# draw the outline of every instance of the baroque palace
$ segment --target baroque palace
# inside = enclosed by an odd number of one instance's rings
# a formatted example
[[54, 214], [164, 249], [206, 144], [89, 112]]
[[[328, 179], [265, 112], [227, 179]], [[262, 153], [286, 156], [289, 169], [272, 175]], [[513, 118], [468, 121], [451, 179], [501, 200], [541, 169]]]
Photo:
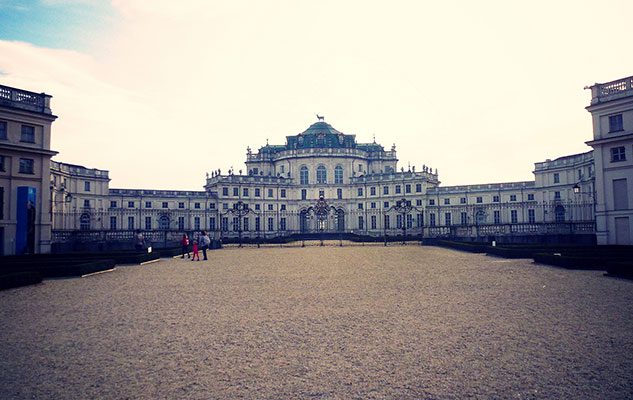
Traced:
[[55, 152], [50, 149], [51, 124], [57, 117], [51, 113], [49, 96], [0, 85], [0, 254], [17, 254], [49, 251], [89, 243], [129, 242], [136, 230], [142, 230], [155, 245], [176, 241], [183, 232], [196, 233], [204, 229], [217, 239], [261, 240], [288, 236], [305, 237], [311, 235], [355, 235], [385, 238], [398, 236], [422, 238], [448, 237], [463, 240], [535, 241], [558, 240], [604, 244], [632, 244], [633, 232], [633, 77], [591, 86], [592, 98], [587, 110], [592, 114], [594, 139], [586, 143], [594, 150], [535, 163], [534, 180], [528, 181], [441, 187], [437, 170], [425, 165], [405, 169], [399, 166], [395, 145], [388, 150], [378, 143], [358, 143], [355, 136], [338, 131], [321, 117], [300, 134], [286, 136], [285, 144], [262, 146], [255, 153], [248, 147], [244, 170], [215, 171], [208, 175], [203, 191], [183, 191], [109, 188], [109, 171], [52, 161]]

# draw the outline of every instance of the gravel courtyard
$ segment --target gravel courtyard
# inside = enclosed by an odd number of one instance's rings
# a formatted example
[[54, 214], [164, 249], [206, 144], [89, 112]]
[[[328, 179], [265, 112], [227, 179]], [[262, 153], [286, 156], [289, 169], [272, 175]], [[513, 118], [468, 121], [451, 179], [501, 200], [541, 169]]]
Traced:
[[301, 398], [334, 399], [399, 398], [425, 399], [498, 398], [525, 399], [633, 399], [633, 282], [606, 277], [599, 271], [570, 271], [534, 264], [529, 260], [509, 260], [431, 247], [409, 246], [264, 248], [228, 249], [211, 252], [208, 263], [171, 259], [142, 266], [118, 267], [115, 271], [79, 279], [47, 280], [44, 284], [0, 292], [0, 399], [126, 399]]

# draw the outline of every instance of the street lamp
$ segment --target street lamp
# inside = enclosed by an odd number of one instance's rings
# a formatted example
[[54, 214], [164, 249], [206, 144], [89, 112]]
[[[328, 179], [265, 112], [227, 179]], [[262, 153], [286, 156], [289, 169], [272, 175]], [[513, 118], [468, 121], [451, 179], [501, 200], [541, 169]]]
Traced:
[[597, 229], [596, 220], [596, 193], [595, 188], [592, 184], [592, 188], [591, 192], [582, 192], [580, 186], [577, 182], [572, 188], [574, 194], [587, 194], [592, 196], [593, 216], [594, 225]]

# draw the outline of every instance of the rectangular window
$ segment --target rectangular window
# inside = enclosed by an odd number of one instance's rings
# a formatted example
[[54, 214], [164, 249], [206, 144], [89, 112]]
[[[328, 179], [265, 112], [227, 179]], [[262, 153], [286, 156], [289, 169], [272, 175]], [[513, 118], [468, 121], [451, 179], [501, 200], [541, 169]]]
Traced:
[[370, 208], [373, 209], [377, 208], [376, 207], [376, 202], [371, 202], [370, 204]]
[[429, 225], [432, 227], [436, 226], [436, 217], [435, 213], [430, 213], [429, 216]]
[[4, 219], [4, 187], [0, 187], [0, 220]]
[[400, 185], [396, 185], [395, 188], [395, 192], [396, 194], [400, 194], [401, 192], [401, 187]]
[[389, 215], [385, 215], [384, 218], [384, 228], [386, 229], [390, 229], [390, 217]]
[[268, 220], [268, 231], [273, 231], [274, 227], [274, 219], [271, 217], [269, 217]]
[[286, 211], [286, 204], [282, 204], [281, 206], [280, 204], [280, 211]]
[[422, 192], [422, 184], [418, 183], [417, 185], [416, 183], [416, 193], [418, 193]]
[[460, 215], [460, 221], [461, 225], [467, 225], [468, 221], [467, 213], [465, 212], [461, 212]]
[[445, 224], [446, 226], [450, 226], [451, 224], [451, 214], [452, 213], [449, 212], [445, 213]]
[[134, 201], [128, 201], [128, 208], [134, 208]]
[[411, 193], [411, 186], [410, 184], [406, 184], [405, 187], [405, 193]]
[[274, 209], [274, 205], [272, 204], [268, 204], [268, 209], [269, 211], [273, 211]]
[[223, 203], [223, 209], [226, 210], [230, 207], [229, 206], [228, 203]]
[[402, 215], [401, 214], [397, 214], [396, 217], [396, 228], [401, 230], [403, 221], [402, 219]]
[[232, 222], [232, 230], [234, 231], [238, 231], [240, 227], [239, 228], [240, 221], [239, 217], [233, 217]]
[[560, 174], [558, 173], [554, 173], [554, 183], [560, 183]]
[[627, 178], [617, 179], [613, 180], [614, 210], [626, 210], [629, 208], [629, 204], [627, 189], [628, 191], [627, 184]]
[[2, 172], [6, 170], [5, 164], [6, 164], [7, 157], [2, 155], [0, 155], [0, 172]]
[[162, 208], [168, 208], [168, 202], [162, 202]]
[[227, 187], [223, 187], [222, 190], [222, 194], [223, 196], [227, 196], [229, 195], [229, 191]]
[[371, 196], [375, 196], [376, 194], [376, 187], [370, 187], [370, 194]]
[[286, 198], [286, 189], [281, 189], [280, 192], [280, 197], [282, 198]]
[[195, 217], [194, 218], [194, 229], [196, 230], [200, 230], [200, 218], [201, 217], [197, 216]]
[[429, 205], [435, 205], [435, 199], [429, 199]]
[[555, 191], [554, 194], [554, 198], [555, 200], [559, 200], [561, 199], [561, 195], [560, 191]]
[[422, 199], [416, 199], [416, 206], [422, 206]]
[[89, 192], [91, 191], [91, 182], [87, 181], [85, 182], [84, 183], [84, 191]]
[[619, 147], [615, 147], [610, 149], [611, 153], [611, 162], [616, 162], [625, 161], [626, 159], [625, 149], [624, 145]]
[[466, 197], [462, 197], [461, 199], [460, 197], [460, 204], [466, 204], [467, 200], [467, 198]]
[[510, 211], [511, 215], [511, 223], [515, 224], [518, 223], [518, 214], [517, 210], [512, 210]]
[[116, 230], [117, 221], [115, 216], [111, 216], [110, 219], [110, 229], [112, 230]]
[[249, 188], [243, 188], [243, 197], [248, 197], [249, 195]]
[[268, 197], [271, 198], [273, 197], [273, 189], [268, 189]]
[[510, 195], [510, 201], [516, 201], [517, 199], [516, 195]]
[[145, 217], [145, 230], [151, 230], [152, 228], [152, 222], [151, 217]]
[[450, 200], [449, 198], [445, 198], [444, 201], [444, 205], [450, 205]]
[[234, 197], [238, 197], [239, 195], [239, 188], [235, 187], [233, 189], [233, 195]]
[[357, 196], [363, 196], [363, 188], [358, 188], [357, 191]]
[[337, 188], [337, 199], [342, 199], [343, 197], [343, 193], [341, 188]]
[[200, 209], [201, 207], [201, 203], [199, 202], [195, 202], [194, 204], [194, 208], [196, 209]]
[[259, 204], [255, 204], [255, 209], [256, 211], [260, 211], [261, 207], [261, 205]]
[[90, 200], [86, 199], [85, 198], [83, 205], [84, 208], [90, 208]]
[[34, 143], [35, 143], [35, 128], [32, 126], [26, 125], [22, 125], [21, 130], [21, 142]]
[[25, 174], [34, 174], [34, 160], [32, 159], [20, 158], [19, 161], [19, 172]]
[[145, 204], [145, 208], [152, 208], [152, 204], [151, 201], [146, 201]]
[[301, 192], [301, 200], [306, 200], [307, 198], [307, 191], [306, 189], [302, 189]]
[[261, 192], [260, 188], [255, 188], [255, 197], [259, 197], [261, 196]]
[[0, 121], [0, 139], [7, 139], [7, 122], [3, 121]]
[[535, 210], [533, 209], [528, 209], [528, 222], [531, 223], [535, 223]]
[[255, 217], [255, 231], [259, 232], [261, 230], [260, 223], [260, 217]]
[[286, 219], [287, 218], [283, 217], [281, 218], [280, 219], [280, 230], [285, 231], [286, 229]]
[[178, 204], [178, 208], [180, 209], [184, 209], [185, 207], [185, 203], [183, 202], [179, 202]]
[[500, 196], [498, 195], [493, 195], [493, 202], [497, 203], [500, 202]]
[[228, 231], [228, 217], [222, 217], [221, 220], [221, 230], [225, 232]]
[[184, 217], [178, 217], [178, 229], [180, 230], [184, 230]]
[[135, 217], [131, 216], [129, 217], [128, 218], [128, 230], [133, 230], [134, 228], [134, 218]]
[[609, 133], [623, 131], [623, 121], [622, 114], [619, 114], [615, 115], [609, 116]]
[[385, 209], [388, 209], [389, 207], [389, 202], [385, 201], [383, 205], [384, 210]]
[[373, 215], [370, 217], [371, 229], [377, 229], [377, 219], [376, 215]]
[[476, 203], [483, 203], [483, 197], [479, 196], [477, 197], [476, 198]]
[[388, 186], [384, 186], [383, 189], [383, 193], [384, 195], [388, 195], [389, 193], [389, 188]]
[[423, 226], [423, 215], [422, 213], [418, 213], [416, 216], [416, 224], [418, 228], [424, 227]]
[[500, 212], [499, 210], [495, 210], [493, 213], [493, 219], [495, 224], [500, 224], [501, 222]]
[[110, 201], [110, 208], [117, 208], [117, 202], [115, 201]]
[[534, 201], [534, 194], [529, 194], [527, 195], [528, 197], [528, 201]]
[[358, 208], [359, 210], [363, 210], [363, 203], [358, 203]]
[[406, 217], [406, 221], [407, 227], [408, 229], [412, 228], [413, 222], [413, 216], [411, 214], [407, 214]]
[[215, 203], [209, 203], [209, 209], [215, 209], [216, 207]]
[[211, 231], [215, 231], [216, 229], [216, 218], [214, 217], [210, 217], [209, 222], [209, 226]]

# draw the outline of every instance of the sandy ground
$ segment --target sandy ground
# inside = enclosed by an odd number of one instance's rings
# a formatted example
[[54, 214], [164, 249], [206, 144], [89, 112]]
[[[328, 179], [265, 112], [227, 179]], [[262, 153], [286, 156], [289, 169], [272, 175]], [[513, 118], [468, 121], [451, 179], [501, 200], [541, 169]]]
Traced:
[[360, 247], [252, 248], [214, 251], [207, 263], [175, 259], [141, 266], [119, 267], [114, 272], [78, 279], [48, 280], [44, 284], [0, 292], [0, 399], [137, 399], [286, 398], [346, 399], [386, 398], [445, 399], [479, 398], [616, 399], [633, 398], [633, 281], [610, 278], [597, 271], [570, 271], [533, 264], [530, 260], [508, 260], [430, 247]]

